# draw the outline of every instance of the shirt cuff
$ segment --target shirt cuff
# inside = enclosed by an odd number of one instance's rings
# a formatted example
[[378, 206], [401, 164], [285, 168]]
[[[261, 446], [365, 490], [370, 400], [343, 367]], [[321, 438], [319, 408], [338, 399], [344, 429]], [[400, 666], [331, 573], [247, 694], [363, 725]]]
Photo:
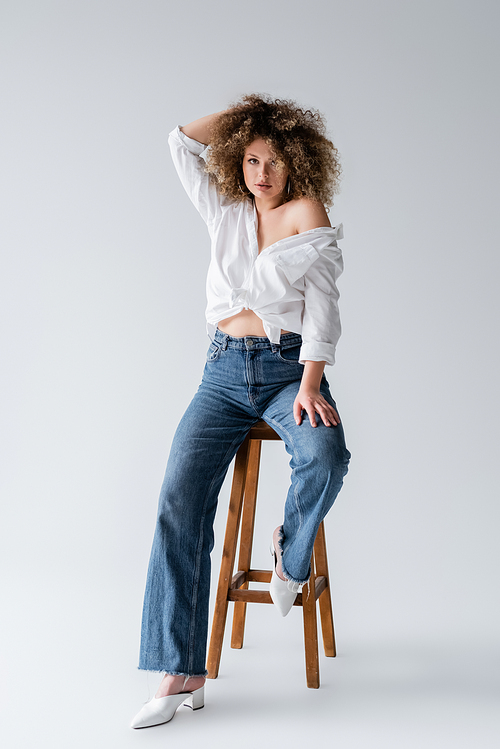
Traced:
[[323, 342], [307, 342], [302, 344], [300, 351], [299, 363], [303, 364], [307, 361], [324, 361], [329, 365], [333, 365], [335, 362], [335, 345]]
[[185, 146], [187, 150], [196, 155], [200, 157], [207, 148], [205, 144], [199, 142], [191, 138], [184, 133], [180, 130], [180, 126], [177, 126], [169, 135], [169, 137], [172, 137], [180, 141]]

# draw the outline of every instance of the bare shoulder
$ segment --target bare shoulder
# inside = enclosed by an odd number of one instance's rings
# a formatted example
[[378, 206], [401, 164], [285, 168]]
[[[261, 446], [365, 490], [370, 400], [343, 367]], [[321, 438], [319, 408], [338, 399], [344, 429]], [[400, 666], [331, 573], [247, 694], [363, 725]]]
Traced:
[[321, 202], [312, 200], [308, 198], [302, 198], [290, 201], [287, 205], [287, 212], [297, 232], [300, 233], [312, 229], [320, 227], [330, 227], [331, 225], [325, 207]]

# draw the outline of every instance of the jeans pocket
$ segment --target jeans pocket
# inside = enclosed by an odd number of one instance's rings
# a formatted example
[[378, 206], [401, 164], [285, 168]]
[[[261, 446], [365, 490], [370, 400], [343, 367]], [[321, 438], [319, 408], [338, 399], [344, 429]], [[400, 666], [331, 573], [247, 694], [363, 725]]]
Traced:
[[215, 341], [212, 341], [208, 349], [206, 357], [206, 362], [212, 362], [216, 361], [219, 357], [221, 350], [221, 344]]
[[296, 345], [284, 348], [280, 348], [276, 353], [279, 360], [288, 364], [303, 367], [303, 365], [299, 363], [299, 358], [300, 354], [301, 344]]

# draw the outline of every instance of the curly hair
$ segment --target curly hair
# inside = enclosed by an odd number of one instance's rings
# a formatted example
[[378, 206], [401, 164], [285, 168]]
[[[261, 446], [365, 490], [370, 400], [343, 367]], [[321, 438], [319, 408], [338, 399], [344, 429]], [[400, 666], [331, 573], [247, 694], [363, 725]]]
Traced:
[[244, 97], [218, 116], [211, 127], [209, 149], [206, 170], [217, 185], [221, 193], [236, 201], [242, 201], [252, 196], [245, 185], [242, 166], [245, 149], [257, 138], [263, 138], [274, 154], [278, 170], [289, 168], [290, 190], [284, 197], [284, 201], [305, 197], [319, 201], [326, 206], [333, 204], [333, 195], [338, 192], [341, 170], [338, 151], [333, 144], [325, 135], [325, 121], [317, 110], [302, 109], [292, 100], [272, 99], [269, 95], [251, 94]]

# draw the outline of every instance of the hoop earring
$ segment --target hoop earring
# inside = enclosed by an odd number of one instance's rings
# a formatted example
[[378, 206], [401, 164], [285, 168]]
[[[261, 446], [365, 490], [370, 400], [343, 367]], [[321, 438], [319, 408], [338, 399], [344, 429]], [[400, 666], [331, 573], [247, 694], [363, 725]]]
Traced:
[[289, 195], [291, 191], [291, 181], [289, 176], [287, 179], [287, 185], [286, 194]]
[[238, 182], [238, 186], [241, 193], [245, 194], [245, 192], [242, 188], [240, 182]]

